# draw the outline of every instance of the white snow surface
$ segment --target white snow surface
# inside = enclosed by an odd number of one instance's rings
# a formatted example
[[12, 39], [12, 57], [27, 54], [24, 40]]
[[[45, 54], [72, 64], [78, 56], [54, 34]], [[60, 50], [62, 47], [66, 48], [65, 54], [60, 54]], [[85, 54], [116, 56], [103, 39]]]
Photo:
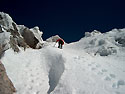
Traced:
[[[89, 36], [90, 37], [87, 36], [79, 41], [77, 42], [64, 45], [63, 49], [58, 49], [57, 46], [53, 47], [54, 43], [48, 43], [50, 44], [43, 46], [45, 47], [38, 50], [39, 49], [26, 49], [26, 51], [21, 50], [19, 53], [15, 53], [10, 49], [6, 51], [4, 56], [1, 60], [5, 67], [8, 75], [11, 80], [13, 83], [17, 91], [16, 94], [125, 94], [125, 56], [124, 39], [125, 31], [124, 29], [118, 30], [113, 30], [107, 33], [103, 34], [95, 32], [95, 33], [92, 32], [93, 35]], [[120, 42], [119, 43], [119, 39], [117, 43], [117, 39], [121, 38]], [[109, 50], [108, 47], [112, 47]], [[104, 52], [107, 51], [107, 53]]]

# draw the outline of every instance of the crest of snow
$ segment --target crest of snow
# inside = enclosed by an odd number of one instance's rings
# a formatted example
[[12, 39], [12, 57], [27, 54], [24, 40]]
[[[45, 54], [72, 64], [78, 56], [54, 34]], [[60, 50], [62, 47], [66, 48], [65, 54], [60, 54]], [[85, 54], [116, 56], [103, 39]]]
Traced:
[[88, 37], [100, 34], [102, 33], [96, 30], [92, 31], [91, 33], [89, 32], [85, 32], [85, 37]]
[[120, 48], [125, 47], [125, 29], [113, 29], [112, 31], [105, 33], [101, 33], [97, 31], [95, 31], [91, 33], [87, 32], [89, 33], [86, 33], [86, 36], [77, 42], [69, 44], [69, 48], [71, 45], [73, 49], [74, 48], [84, 50], [89, 53], [94, 54], [98, 54], [98, 53], [103, 56], [108, 56], [106, 55], [114, 54], [118, 52]]

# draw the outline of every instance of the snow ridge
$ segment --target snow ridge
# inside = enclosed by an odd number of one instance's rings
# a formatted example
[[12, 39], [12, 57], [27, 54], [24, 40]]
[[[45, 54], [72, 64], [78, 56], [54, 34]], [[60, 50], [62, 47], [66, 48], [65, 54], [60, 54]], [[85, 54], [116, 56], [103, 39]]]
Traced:
[[65, 69], [65, 68], [64, 64], [65, 60], [62, 54], [62, 53], [59, 52], [55, 49], [51, 48], [52, 50], [51, 52], [50, 48], [47, 48], [47, 52], [46, 53], [48, 54], [45, 55], [46, 59], [45, 57], [46, 61], [47, 62], [48, 62], [47, 66], [49, 67], [48, 72], [49, 83], [50, 87], [47, 93], [50, 94], [55, 88], [58, 84], [60, 79], [61, 79], [61, 77]]

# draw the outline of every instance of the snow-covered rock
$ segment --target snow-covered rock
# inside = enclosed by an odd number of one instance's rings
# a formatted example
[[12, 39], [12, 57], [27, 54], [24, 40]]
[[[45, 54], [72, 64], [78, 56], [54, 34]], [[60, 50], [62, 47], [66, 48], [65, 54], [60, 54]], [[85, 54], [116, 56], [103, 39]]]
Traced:
[[125, 37], [125, 29], [113, 29], [113, 30], [106, 33], [101, 33], [97, 31], [94, 30], [94, 31], [90, 33], [91, 32], [86, 33], [85, 36], [85, 37], [78, 41], [79, 42], [68, 44], [74, 48], [78, 48], [83, 50], [83, 48], [86, 52], [94, 55], [99, 54], [102, 56], [107, 56], [112, 54], [116, 54], [121, 49], [125, 46], [125, 41], [124, 43]]
[[33, 27], [35, 28], [30, 29], [22, 25], [17, 25], [8, 14], [1, 12], [0, 13], [0, 40], [1, 38], [0, 43], [5, 45], [6, 43], [6, 48], [4, 49], [7, 49], [12, 48], [14, 51], [19, 52], [20, 47], [23, 47], [24, 49], [24, 50], [29, 47], [34, 48], [34, 49], [37, 48], [41, 48], [43, 43], [42, 37], [42, 33], [39, 29], [38, 27]]
[[35, 37], [38, 41], [37, 46], [36, 44], [36, 48], [42, 48], [43, 44], [42, 35], [44, 33], [39, 30], [39, 27], [36, 26], [36, 27], [30, 29], [33, 33]]
[[7, 14], [3, 12], [0, 12], [0, 24], [6, 27], [13, 29], [12, 22], [13, 24], [13, 21], [11, 17]]
[[85, 32], [85, 37], [88, 37], [96, 35], [101, 34], [101, 32], [96, 30], [92, 31], [91, 33], [89, 32]]

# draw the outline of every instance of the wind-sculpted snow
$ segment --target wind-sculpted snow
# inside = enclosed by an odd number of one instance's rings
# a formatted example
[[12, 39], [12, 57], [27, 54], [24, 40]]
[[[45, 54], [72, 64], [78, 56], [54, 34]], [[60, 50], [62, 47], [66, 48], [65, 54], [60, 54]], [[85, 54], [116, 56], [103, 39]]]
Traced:
[[97, 55], [94, 56], [85, 52], [84, 50], [73, 48], [69, 48], [69, 45], [65, 45], [64, 49], [60, 49], [50, 46], [46, 46], [43, 48], [39, 50], [28, 49], [25, 51], [21, 51], [19, 54], [15, 53], [11, 50], [6, 51], [4, 56], [2, 59], [2, 61], [7, 71], [8, 76], [10, 77], [17, 91], [17, 94], [125, 94], [125, 78], [124, 80], [125, 74], [125, 62], [124, 64], [125, 59], [124, 56], [125, 56], [124, 52], [125, 50], [123, 50], [116, 54], [104, 57]]
[[96, 55], [98, 54], [102, 56], [107, 56], [112, 54], [116, 54], [119, 50], [119, 49], [123, 49], [121, 48], [125, 47], [125, 29], [113, 29], [112, 31], [105, 33], [101, 33], [98, 31], [94, 31], [90, 33], [89, 32], [85, 33], [85, 37], [80, 40], [77, 42], [69, 44], [69, 48], [71, 46], [72, 48], [76, 48], [76, 49], [78, 48], [83, 50], [83, 49], [88, 53], [93, 54], [91, 55]]

